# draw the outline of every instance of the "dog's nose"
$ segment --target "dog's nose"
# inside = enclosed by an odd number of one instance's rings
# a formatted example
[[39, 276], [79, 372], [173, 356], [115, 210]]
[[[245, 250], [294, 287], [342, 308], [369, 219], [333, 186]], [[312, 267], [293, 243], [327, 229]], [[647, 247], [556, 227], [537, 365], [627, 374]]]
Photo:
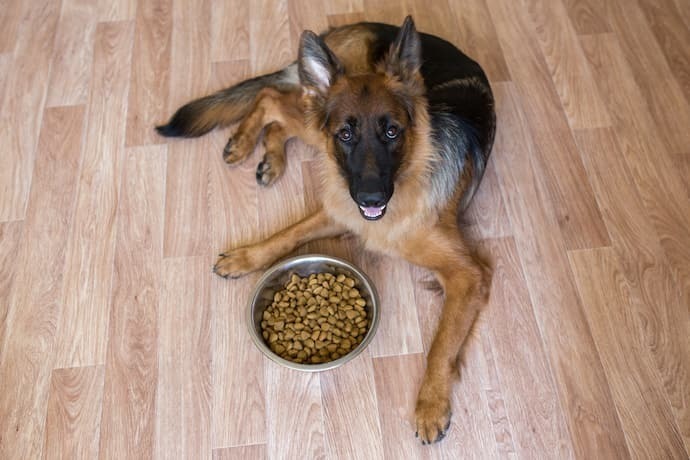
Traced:
[[357, 192], [356, 197], [358, 204], [368, 207], [378, 207], [382, 206], [386, 204], [385, 195], [382, 191], [368, 192], [363, 192], [359, 191], [361, 192]]

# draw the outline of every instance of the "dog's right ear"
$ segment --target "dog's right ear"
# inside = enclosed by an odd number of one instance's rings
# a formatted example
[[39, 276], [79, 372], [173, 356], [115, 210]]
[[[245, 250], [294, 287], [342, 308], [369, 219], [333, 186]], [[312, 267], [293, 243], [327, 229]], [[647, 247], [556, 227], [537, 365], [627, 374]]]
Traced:
[[321, 95], [325, 95], [337, 76], [343, 73], [343, 69], [337, 58], [328, 47], [322, 38], [311, 31], [304, 31], [301, 36], [300, 41], [298, 63], [298, 69], [300, 78], [302, 85], [308, 89], [312, 89]]

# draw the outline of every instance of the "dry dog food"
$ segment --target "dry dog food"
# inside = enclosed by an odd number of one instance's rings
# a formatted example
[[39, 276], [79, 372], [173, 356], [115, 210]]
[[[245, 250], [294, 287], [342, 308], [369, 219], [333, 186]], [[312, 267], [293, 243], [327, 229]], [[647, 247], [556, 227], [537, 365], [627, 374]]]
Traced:
[[363, 339], [367, 331], [369, 322], [365, 308], [366, 303], [356, 286], [355, 280], [342, 274], [318, 273], [303, 278], [296, 274], [292, 274], [284, 289], [275, 294], [272, 304], [264, 311], [261, 324], [263, 338], [272, 350], [282, 358], [298, 363], [318, 364], [338, 359], [353, 350]]

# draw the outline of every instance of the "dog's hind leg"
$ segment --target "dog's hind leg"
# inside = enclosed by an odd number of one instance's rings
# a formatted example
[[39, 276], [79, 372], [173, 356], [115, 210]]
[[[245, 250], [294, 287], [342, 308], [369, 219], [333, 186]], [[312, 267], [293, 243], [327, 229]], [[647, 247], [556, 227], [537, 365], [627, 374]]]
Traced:
[[270, 185], [282, 175], [285, 169], [286, 163], [285, 145], [288, 139], [287, 131], [279, 122], [275, 121], [268, 124], [264, 129], [263, 144], [265, 148], [265, 153], [263, 159], [257, 167], [256, 174], [256, 179], [258, 184], [264, 186]]
[[229, 140], [224, 149], [223, 158], [229, 164], [238, 164], [248, 157], [253, 151], [262, 132], [264, 133], [263, 143], [266, 149], [266, 153], [262, 161], [257, 168], [256, 181], [261, 185], [266, 186], [271, 184], [283, 174], [285, 167], [285, 143], [289, 138], [302, 135], [304, 128], [304, 123], [300, 105], [299, 92], [295, 91], [282, 92], [272, 88], [265, 88], [259, 92], [252, 108], [240, 124], [236, 132]]
[[265, 267], [276, 260], [292, 251], [296, 248], [312, 240], [337, 236], [345, 232], [345, 228], [333, 222], [324, 211], [320, 210], [297, 223], [275, 234], [263, 241], [247, 246], [229, 250], [221, 254], [214, 268], [214, 272], [220, 276], [227, 278], [237, 278]]
[[450, 391], [457, 372], [457, 364], [462, 346], [479, 312], [488, 300], [490, 273], [465, 245], [458, 230], [451, 225], [440, 225], [409, 241], [405, 257], [411, 262], [433, 270], [445, 293], [445, 302], [434, 339], [428, 355], [426, 371], [418, 395], [415, 411], [417, 433], [424, 444], [442, 440], [450, 424], [451, 411], [450, 402]]

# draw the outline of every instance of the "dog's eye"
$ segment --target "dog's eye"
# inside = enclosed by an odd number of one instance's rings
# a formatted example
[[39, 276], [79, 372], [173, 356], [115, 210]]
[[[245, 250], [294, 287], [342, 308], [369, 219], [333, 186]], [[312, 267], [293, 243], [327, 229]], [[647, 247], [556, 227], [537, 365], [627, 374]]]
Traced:
[[338, 138], [343, 142], [349, 142], [352, 138], [352, 132], [350, 128], [342, 128], [338, 133]]
[[400, 132], [398, 127], [394, 126], [390, 126], [385, 130], [386, 137], [390, 139], [394, 139], [398, 137], [399, 133]]

